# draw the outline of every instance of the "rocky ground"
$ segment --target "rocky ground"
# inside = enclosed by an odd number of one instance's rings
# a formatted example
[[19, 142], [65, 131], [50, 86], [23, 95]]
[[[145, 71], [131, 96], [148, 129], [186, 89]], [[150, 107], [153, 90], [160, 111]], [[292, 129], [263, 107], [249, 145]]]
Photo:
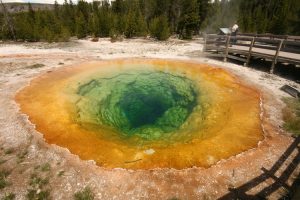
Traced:
[[[263, 169], [270, 170], [292, 143], [294, 139], [281, 129], [282, 123], [281, 110], [284, 106], [281, 98], [288, 95], [278, 89], [285, 84], [293, 85], [299, 89], [300, 85], [292, 81], [239, 65], [205, 58], [201, 56], [202, 45], [200, 39], [186, 42], [171, 38], [168, 42], [159, 42], [148, 39], [135, 39], [112, 43], [107, 39], [102, 39], [98, 42], [92, 42], [88, 40], [75, 40], [68, 43], [55, 43], [51, 44], [39, 43], [0, 43], [0, 198], [10, 194], [17, 199], [22, 199], [48, 196], [52, 199], [73, 199], [75, 193], [90, 188], [96, 199], [216, 199], [222, 197], [228, 193], [228, 188], [238, 188], [246, 183], [250, 185], [246, 191], [248, 195], [254, 195], [263, 190], [261, 195], [268, 194], [268, 199], [277, 199], [287, 191], [282, 185], [291, 185], [300, 170], [300, 166], [294, 166], [292, 162], [298, 151], [296, 147], [288, 154], [283, 156], [283, 164], [278, 166], [278, 170], [266, 174]], [[94, 60], [121, 58], [155, 58], [185, 60], [200, 63], [207, 63], [216, 67], [223, 67], [249, 83], [261, 89], [263, 98], [265, 139], [255, 148], [226, 160], [222, 160], [217, 164], [207, 169], [194, 167], [190, 169], [180, 170], [171, 169], [135, 170], [116, 169], [110, 170], [99, 167], [92, 161], [82, 161], [76, 155], [72, 155], [67, 149], [45, 143], [42, 134], [38, 133], [25, 115], [20, 113], [17, 105], [14, 100], [15, 93], [29, 84], [31, 80], [40, 74], [63, 67]], [[278, 187], [272, 183], [280, 183]], [[288, 173], [291, 167], [293, 172]], [[255, 177], [264, 177], [259, 179]]]

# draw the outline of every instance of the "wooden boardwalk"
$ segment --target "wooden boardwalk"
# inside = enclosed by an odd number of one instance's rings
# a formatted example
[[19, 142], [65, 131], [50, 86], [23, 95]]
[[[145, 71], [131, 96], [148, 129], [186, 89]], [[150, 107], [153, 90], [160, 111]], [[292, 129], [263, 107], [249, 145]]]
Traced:
[[[282, 52], [280, 51], [278, 56], [278, 60], [294, 60], [299, 62], [300, 60], [300, 54], [294, 53]], [[252, 50], [253, 57], [255, 54], [260, 55], [264, 55], [271, 58], [276, 54], [276, 51], [274, 50], [265, 49], [259, 48], [255, 48], [255, 46]], [[230, 47], [229, 46], [230, 51], [234, 52], [235, 50], [238, 51], [244, 51], [248, 52], [249, 50], [249, 48], [248, 47], [232, 45], [234, 46]]]
[[237, 36], [207, 35], [204, 39], [204, 51], [206, 55], [210, 56], [223, 57], [226, 62], [228, 58], [238, 60], [244, 62], [246, 66], [248, 66], [252, 58], [256, 58], [268, 60], [272, 62], [270, 73], [273, 73], [277, 63], [282, 63], [293, 64], [297, 66], [300, 65], [300, 37], [296, 36], [289, 38], [288, 37], [284, 39], [273, 36], [268, 38], [264, 37], [252, 36]]

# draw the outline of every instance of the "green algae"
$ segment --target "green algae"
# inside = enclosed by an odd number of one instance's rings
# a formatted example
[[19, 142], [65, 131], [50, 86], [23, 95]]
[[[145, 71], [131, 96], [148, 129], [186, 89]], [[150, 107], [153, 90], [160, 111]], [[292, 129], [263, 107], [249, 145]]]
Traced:
[[182, 76], [159, 71], [133, 71], [129, 73], [121, 73], [116, 76], [109, 78], [94, 78], [88, 82], [79, 86], [77, 92], [81, 99], [76, 103], [77, 111], [77, 122], [82, 125], [89, 124], [100, 127], [108, 127], [118, 132], [120, 136], [125, 137], [137, 136], [146, 140], [154, 140], [166, 137], [180, 129], [197, 105], [197, 101], [199, 94], [195, 91], [198, 91], [193, 81]]

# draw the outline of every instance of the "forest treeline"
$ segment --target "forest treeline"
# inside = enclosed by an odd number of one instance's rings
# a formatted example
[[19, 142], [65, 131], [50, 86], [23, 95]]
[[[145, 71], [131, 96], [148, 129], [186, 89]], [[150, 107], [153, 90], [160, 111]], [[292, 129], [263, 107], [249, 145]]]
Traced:
[[75, 4], [70, 0], [65, 0], [64, 5], [59, 5], [56, 1], [52, 10], [42, 10], [34, 11], [29, 3], [29, 12], [11, 13], [0, 13], [0, 40], [6, 40], [47, 41], [67, 41], [70, 37], [75, 36], [79, 38], [83, 38], [87, 36], [100, 37], [109, 37], [116, 38], [120, 36], [128, 38], [137, 37], [151, 36], [159, 40], [167, 40], [172, 34], [176, 34], [183, 39], [190, 39], [194, 34], [198, 34], [202, 32], [212, 32], [216, 33], [220, 27], [231, 27], [236, 20], [240, 27], [240, 31], [248, 33], [267, 33], [300, 35], [300, 0], [216, 0], [212, 2], [208, 0], [115, 0], [111, 5], [106, 2], [101, 3], [97, 1], [90, 3], [80, 0]]

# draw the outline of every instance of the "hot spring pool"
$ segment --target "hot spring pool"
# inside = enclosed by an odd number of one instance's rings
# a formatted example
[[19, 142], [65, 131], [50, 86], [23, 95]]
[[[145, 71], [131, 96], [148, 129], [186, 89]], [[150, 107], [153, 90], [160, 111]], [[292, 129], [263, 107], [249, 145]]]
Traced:
[[206, 65], [180, 61], [130, 59], [124, 60], [98, 61], [61, 69], [41, 76], [33, 80], [30, 85], [19, 92], [16, 97], [22, 112], [28, 115], [31, 122], [36, 125], [36, 129], [43, 134], [48, 143], [67, 148], [73, 153], [85, 160], [95, 160], [99, 166], [110, 168], [144, 169], [163, 168], [171, 168], [182, 169], [192, 167], [209, 167], [217, 162], [256, 146], [258, 142], [264, 138], [261, 123], [260, 95], [259, 91], [242, 83], [238, 78], [224, 70]]

